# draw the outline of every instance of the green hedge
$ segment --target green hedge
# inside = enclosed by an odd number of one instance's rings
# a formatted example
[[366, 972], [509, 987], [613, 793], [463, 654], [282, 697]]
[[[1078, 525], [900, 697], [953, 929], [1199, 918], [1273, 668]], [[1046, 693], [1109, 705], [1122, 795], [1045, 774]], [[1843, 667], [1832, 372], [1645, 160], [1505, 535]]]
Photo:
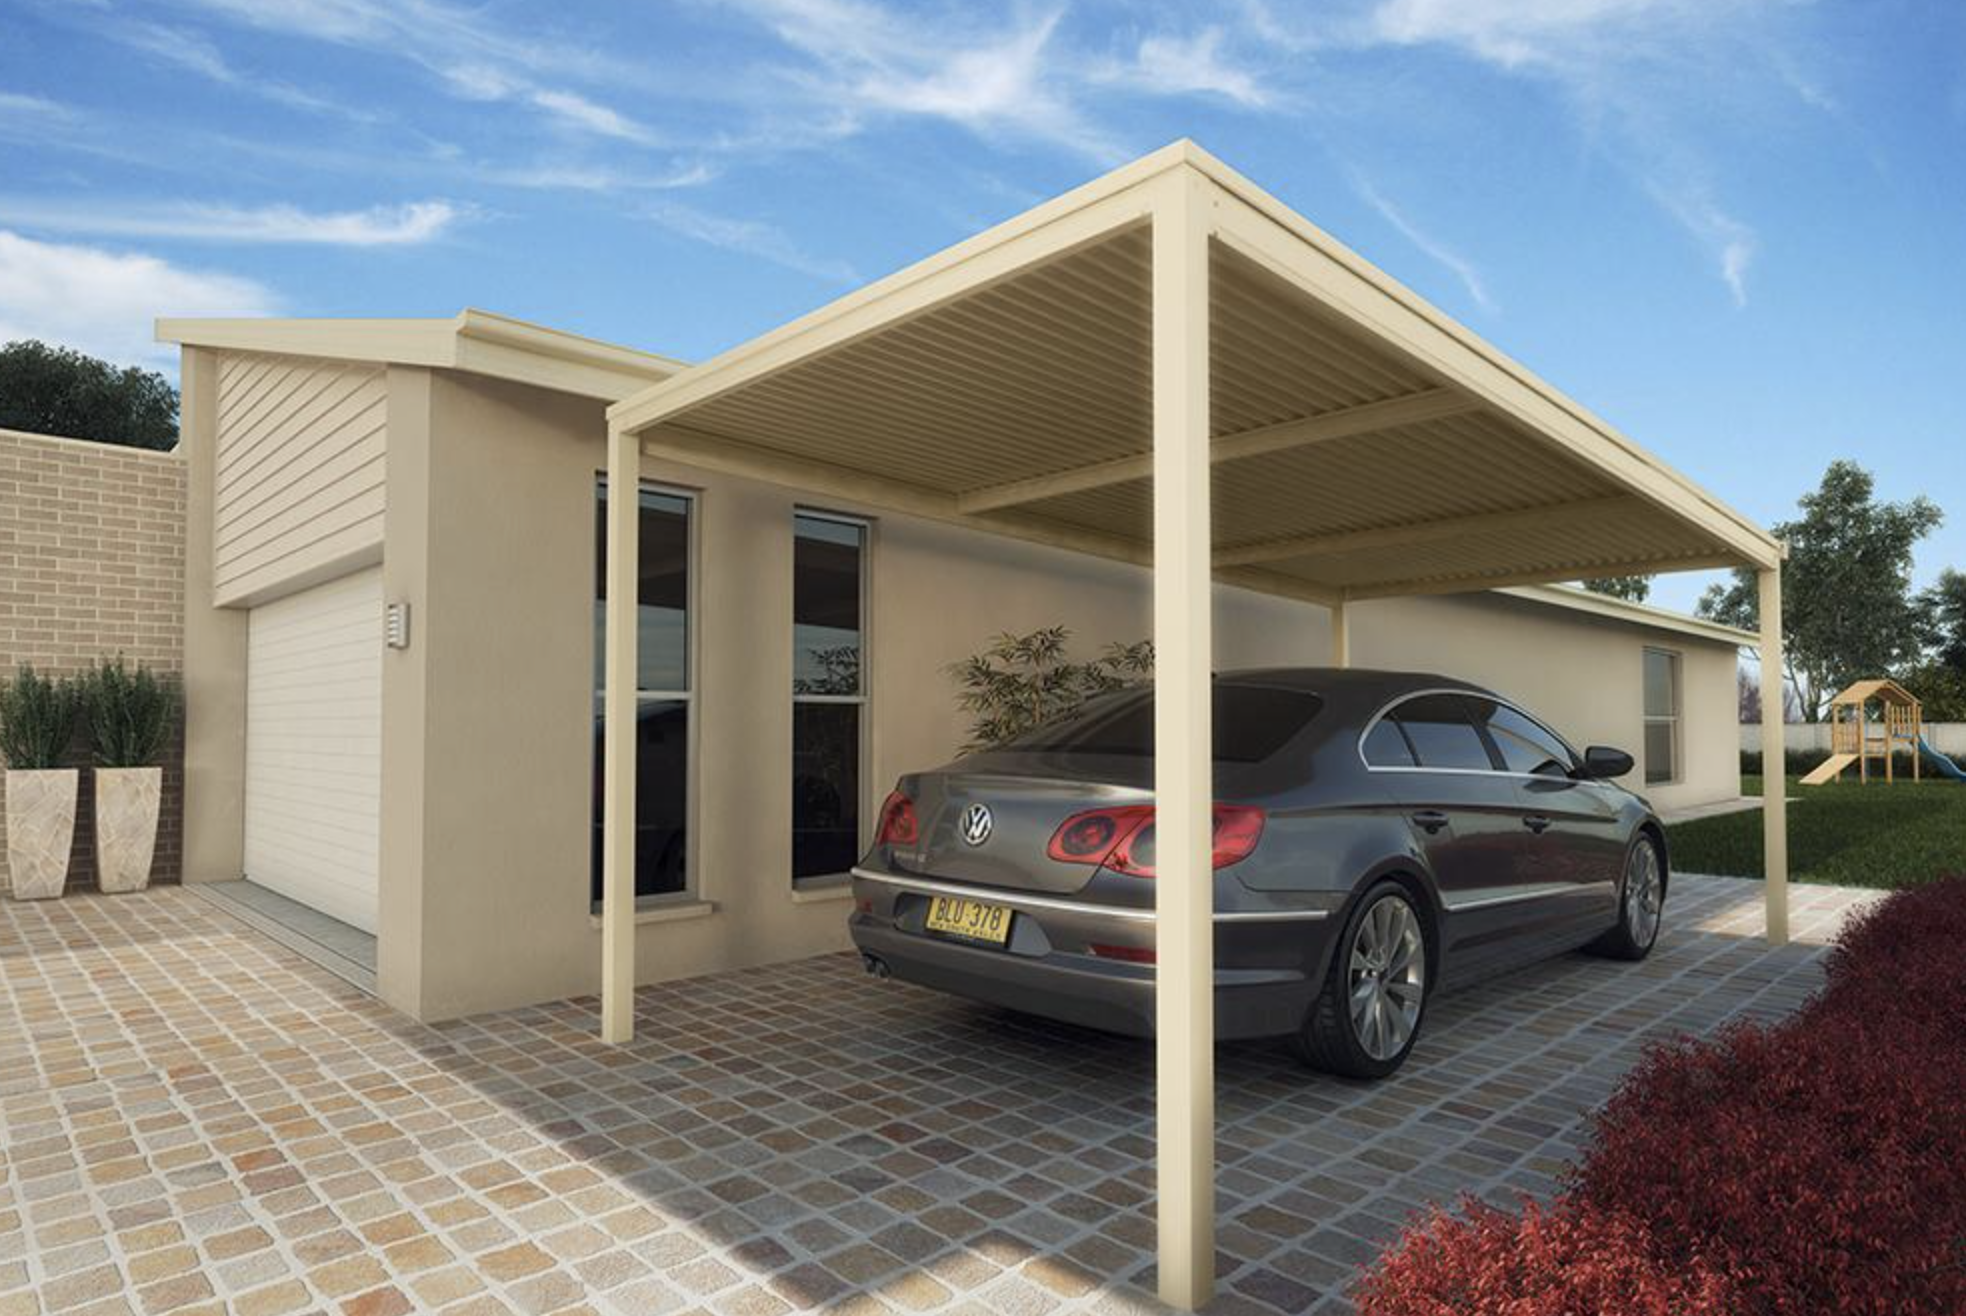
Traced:
[[[1829, 756], [1826, 750], [1790, 750], [1785, 755], [1785, 774], [1792, 777], [1805, 775], [1821, 765]], [[1744, 776], [1763, 776], [1763, 754], [1744, 750], [1741, 755], [1741, 771]], [[1909, 777], [1913, 771], [1912, 755], [1903, 753], [1895, 754], [1893, 769], [1897, 775]], [[1883, 775], [1885, 768], [1881, 759], [1872, 759], [1871, 767], [1872, 774]], [[1853, 780], [1858, 772], [1858, 766], [1854, 763], [1845, 771]], [[1935, 770], [1928, 762], [1923, 769], [1927, 775], [1937, 775]]]

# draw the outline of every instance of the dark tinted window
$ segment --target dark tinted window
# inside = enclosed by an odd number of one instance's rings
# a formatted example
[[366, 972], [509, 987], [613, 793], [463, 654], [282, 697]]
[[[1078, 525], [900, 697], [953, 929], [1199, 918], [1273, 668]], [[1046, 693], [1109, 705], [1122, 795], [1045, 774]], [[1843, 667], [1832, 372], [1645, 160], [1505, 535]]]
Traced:
[[1467, 697], [1451, 694], [1422, 695], [1398, 705], [1394, 713], [1419, 759], [1421, 767], [1436, 768], [1494, 770], [1480, 734], [1470, 719]]
[[[1306, 692], [1258, 686], [1216, 685], [1213, 699], [1214, 755], [1217, 762], [1254, 763], [1268, 759], [1306, 727], [1322, 707], [1321, 697]], [[1012, 750], [1134, 757], [1151, 757], [1154, 745], [1152, 689], [1137, 689], [1099, 697], [1066, 718], [1043, 726], [1005, 747]]]
[[1413, 767], [1416, 761], [1404, 735], [1393, 718], [1384, 718], [1375, 724], [1364, 740], [1363, 751], [1366, 762], [1372, 767]]
[[1574, 758], [1566, 745], [1552, 733], [1513, 708], [1490, 701], [1475, 701], [1476, 715], [1484, 718], [1492, 740], [1510, 771], [1543, 775], [1566, 776], [1574, 766]]

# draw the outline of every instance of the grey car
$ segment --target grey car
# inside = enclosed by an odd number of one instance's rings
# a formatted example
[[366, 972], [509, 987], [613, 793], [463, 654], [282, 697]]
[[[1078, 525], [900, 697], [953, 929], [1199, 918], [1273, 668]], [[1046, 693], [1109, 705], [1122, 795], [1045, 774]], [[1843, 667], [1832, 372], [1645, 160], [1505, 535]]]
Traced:
[[[1578, 753], [1536, 717], [1490, 691], [1442, 676], [1352, 669], [1273, 669], [1220, 674], [1214, 679], [1214, 870], [1216, 1029], [1222, 1039], [1289, 1036], [1313, 1066], [1367, 1079], [1391, 1074], [1412, 1050], [1433, 994], [1576, 948], [1639, 960], [1656, 942], [1669, 873], [1663, 829], [1646, 801], [1611, 781], [1633, 769], [1629, 754], [1601, 746]], [[1152, 690], [1139, 687], [1104, 696], [1008, 745], [902, 778], [882, 809], [877, 840], [855, 871], [851, 934], [871, 972], [1026, 1012], [1119, 1033], [1151, 1035], [1155, 949]]]

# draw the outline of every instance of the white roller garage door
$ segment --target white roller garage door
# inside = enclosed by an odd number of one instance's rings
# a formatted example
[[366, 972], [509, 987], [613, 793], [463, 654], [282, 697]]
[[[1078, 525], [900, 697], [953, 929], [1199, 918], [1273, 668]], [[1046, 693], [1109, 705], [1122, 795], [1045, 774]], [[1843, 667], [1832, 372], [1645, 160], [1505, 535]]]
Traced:
[[247, 878], [369, 933], [375, 932], [378, 900], [382, 627], [382, 570], [374, 567], [253, 609], [249, 616], [244, 854]]

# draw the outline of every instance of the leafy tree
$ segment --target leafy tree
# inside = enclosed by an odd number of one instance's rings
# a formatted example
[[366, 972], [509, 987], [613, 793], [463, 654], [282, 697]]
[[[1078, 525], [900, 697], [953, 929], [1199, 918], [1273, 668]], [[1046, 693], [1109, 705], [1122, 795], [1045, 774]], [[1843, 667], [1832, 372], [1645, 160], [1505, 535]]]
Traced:
[[1055, 625], [1022, 636], [1003, 632], [985, 651], [947, 668], [959, 687], [958, 705], [972, 715], [971, 739], [964, 747], [966, 752], [997, 746], [1078, 708], [1086, 699], [1136, 682], [1153, 673], [1154, 653], [1151, 641], [1109, 644], [1099, 657], [1083, 664], [1068, 660], [1069, 629]]
[[1584, 580], [1582, 584], [1585, 590], [1634, 602], [1644, 602], [1649, 598], [1652, 577], [1639, 575], [1596, 578]]
[[0, 346], [0, 427], [156, 450], [174, 448], [178, 437], [178, 392], [161, 374], [132, 367], [118, 367], [75, 350], [24, 339]]
[[[1873, 476], [1851, 461], [1835, 461], [1828, 467], [1818, 488], [1799, 499], [1801, 518], [1773, 526], [1774, 535], [1786, 541], [1790, 551], [1783, 578], [1786, 673], [1798, 696], [1805, 720], [1818, 722], [1830, 696], [1854, 679], [1897, 671], [1920, 658], [1931, 633], [1929, 600], [1911, 591], [1913, 547], [1943, 521], [1940, 509], [1923, 495], [1898, 504], [1877, 501]], [[1745, 629], [1758, 626], [1758, 589], [1755, 571], [1737, 568], [1730, 583], [1712, 585], [1698, 604], [1699, 615]]]
[[1929, 661], [1914, 666], [1902, 674], [1900, 682], [1921, 700], [1923, 718], [1929, 722], [1966, 722], [1966, 668], [1935, 661]]
[[1959, 671], [1966, 677], [1966, 574], [1951, 567], [1942, 571], [1936, 583], [1924, 596], [1931, 613], [1935, 642], [1935, 657], [1939, 663]]

